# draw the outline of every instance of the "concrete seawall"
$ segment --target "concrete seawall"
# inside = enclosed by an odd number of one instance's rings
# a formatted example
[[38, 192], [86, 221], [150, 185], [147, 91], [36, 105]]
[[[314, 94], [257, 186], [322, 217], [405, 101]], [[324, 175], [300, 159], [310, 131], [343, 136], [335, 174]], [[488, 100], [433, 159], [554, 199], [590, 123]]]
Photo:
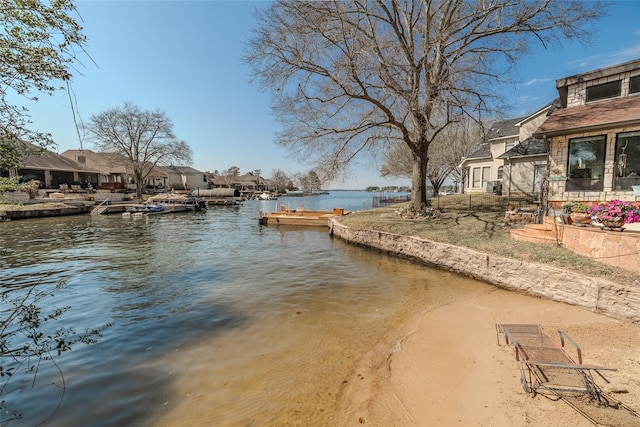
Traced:
[[329, 222], [330, 234], [354, 244], [369, 247], [387, 253], [419, 261], [427, 265], [451, 271], [475, 278], [505, 289], [520, 291], [531, 295], [545, 298], [581, 307], [590, 311], [616, 318], [640, 322], [640, 283], [636, 286], [624, 286], [602, 278], [592, 277], [550, 266], [544, 264], [530, 263], [479, 252], [467, 248], [406, 236], [370, 230], [353, 230], [343, 225], [335, 218], [331, 218]]

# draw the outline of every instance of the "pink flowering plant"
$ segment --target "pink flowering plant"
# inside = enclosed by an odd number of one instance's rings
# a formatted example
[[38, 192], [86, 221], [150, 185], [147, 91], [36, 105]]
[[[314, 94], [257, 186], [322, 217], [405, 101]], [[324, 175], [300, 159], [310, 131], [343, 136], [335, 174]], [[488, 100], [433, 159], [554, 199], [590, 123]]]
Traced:
[[640, 222], [640, 210], [636, 204], [619, 200], [612, 200], [611, 202], [594, 204], [588, 212], [591, 217], [601, 221], [615, 221], [613, 222], [623, 221], [626, 223]]

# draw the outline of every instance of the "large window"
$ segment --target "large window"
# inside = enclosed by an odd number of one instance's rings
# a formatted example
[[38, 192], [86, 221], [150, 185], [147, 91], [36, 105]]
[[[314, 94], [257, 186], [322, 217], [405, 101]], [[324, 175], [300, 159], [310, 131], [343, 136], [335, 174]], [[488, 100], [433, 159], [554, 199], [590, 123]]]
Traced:
[[640, 75], [636, 76], [634, 76], [630, 78], [629, 85], [629, 93], [631, 94], [640, 92]]
[[614, 81], [587, 87], [586, 91], [587, 101], [593, 101], [597, 100], [610, 98], [617, 97], [621, 95], [621, 80]]
[[479, 188], [481, 185], [481, 168], [477, 167], [472, 169], [472, 187], [475, 188]]
[[482, 168], [482, 182], [481, 187], [484, 188], [485, 188], [488, 182], [489, 180], [490, 182], [491, 172], [491, 168], [488, 166], [486, 166]]
[[569, 174], [566, 187], [567, 191], [602, 191], [603, 187], [605, 148], [606, 139], [605, 136], [595, 136], [593, 137], [577, 138], [569, 140], [569, 162], [568, 166]]
[[640, 131], [617, 134], [616, 143], [614, 175], [614, 190], [631, 191], [633, 185], [640, 185]]
[[534, 168], [534, 172], [533, 187], [532, 191], [535, 193], [539, 193], [541, 190], [547, 167], [546, 165], [535, 165]]
[[509, 150], [515, 146], [516, 144], [516, 138], [512, 138], [514, 137], [510, 138], [507, 138], [505, 141], [505, 152]]

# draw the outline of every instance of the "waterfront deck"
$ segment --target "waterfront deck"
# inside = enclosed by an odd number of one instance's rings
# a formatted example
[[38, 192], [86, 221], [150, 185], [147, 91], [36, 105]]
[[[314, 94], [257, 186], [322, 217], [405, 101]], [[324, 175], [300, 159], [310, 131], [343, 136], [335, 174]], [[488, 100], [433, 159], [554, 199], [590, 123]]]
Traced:
[[341, 216], [350, 213], [341, 208], [335, 208], [331, 211], [315, 210], [305, 210], [302, 206], [292, 210], [286, 209], [283, 204], [280, 211], [270, 213], [260, 212], [259, 223], [262, 225], [287, 225], [300, 226], [325, 227], [329, 227], [329, 219], [336, 216]]

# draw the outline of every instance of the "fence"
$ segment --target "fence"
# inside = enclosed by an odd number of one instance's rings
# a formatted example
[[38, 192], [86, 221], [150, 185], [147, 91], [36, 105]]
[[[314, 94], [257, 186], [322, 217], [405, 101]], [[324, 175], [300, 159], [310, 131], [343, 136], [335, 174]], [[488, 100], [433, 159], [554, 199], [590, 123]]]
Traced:
[[[539, 193], [522, 193], [507, 195], [499, 195], [492, 193], [475, 193], [470, 194], [456, 194], [443, 196], [437, 195], [428, 199], [432, 207], [447, 210], [499, 211], [514, 210], [521, 210], [533, 212], [537, 212], [540, 205]], [[407, 202], [411, 200], [411, 195], [401, 196], [383, 195], [379, 197], [373, 197], [372, 208], [387, 206], [393, 204]]]
[[380, 196], [374, 196], [372, 202], [372, 208], [384, 207], [392, 204], [401, 203], [407, 202], [411, 200], [411, 195], [397, 195], [391, 194], [387, 195], [383, 194]]

